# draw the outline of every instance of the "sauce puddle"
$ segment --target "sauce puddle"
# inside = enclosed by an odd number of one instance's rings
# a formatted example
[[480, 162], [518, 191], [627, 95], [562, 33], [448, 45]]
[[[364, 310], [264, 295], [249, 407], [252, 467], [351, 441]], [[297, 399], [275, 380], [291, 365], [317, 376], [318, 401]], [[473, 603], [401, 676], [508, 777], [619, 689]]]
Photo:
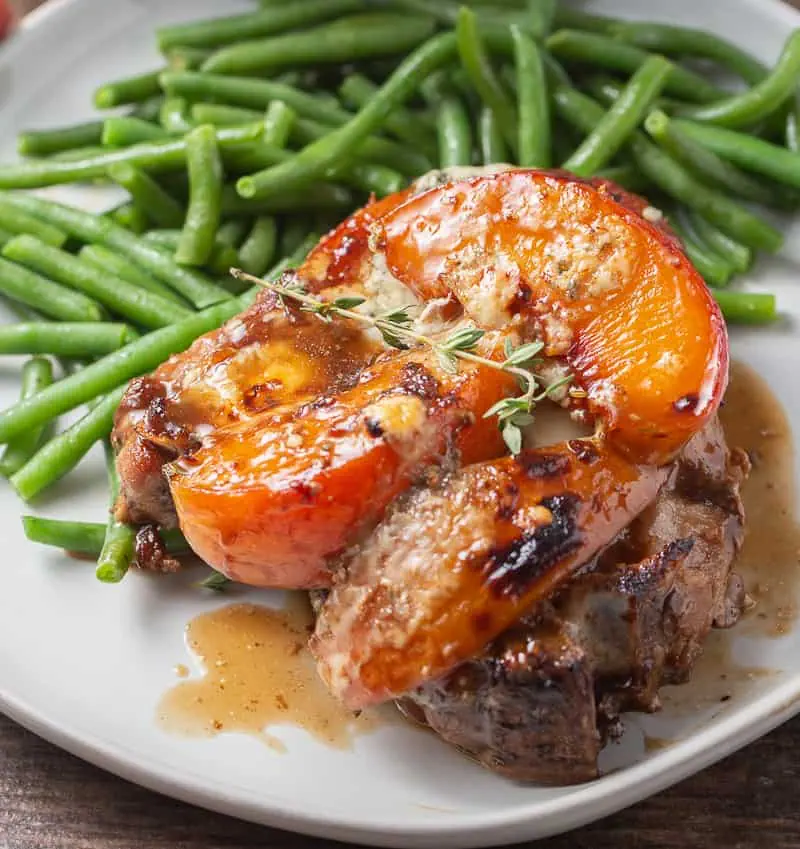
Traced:
[[[364, 712], [357, 716], [341, 706], [331, 697], [318, 677], [306, 645], [314, 617], [306, 598], [297, 594], [292, 597], [286, 609], [278, 610], [251, 604], [235, 604], [198, 616], [186, 628], [186, 644], [202, 663], [205, 673], [202, 677], [183, 680], [164, 694], [157, 709], [158, 723], [167, 731], [188, 736], [213, 736], [226, 732], [246, 733], [257, 737], [276, 751], [285, 751], [284, 743], [266, 730], [272, 726], [285, 725], [300, 727], [317, 739], [336, 748], [348, 748], [356, 735], [374, 730], [380, 725], [376, 713]], [[179, 663], [175, 674], [184, 678], [188, 671]]]
[[796, 516], [794, 448], [790, 424], [779, 401], [757, 373], [745, 365], [737, 363], [732, 366], [731, 381], [720, 416], [729, 445], [742, 448], [751, 456], [752, 470], [741, 491], [747, 517], [745, 543], [734, 568], [744, 579], [747, 590], [756, 605], [736, 627], [733, 633], [744, 631], [757, 636], [780, 636], [792, 627], [798, 613], [796, 600], [800, 570], [800, 528]]
[[736, 694], [753, 686], [753, 682], [776, 674], [779, 670], [737, 663], [732, 653], [732, 641], [741, 636], [760, 638], [781, 636], [793, 626], [798, 612], [796, 602], [800, 580], [800, 526], [797, 522], [793, 439], [790, 425], [780, 402], [763, 379], [752, 369], [741, 363], [732, 363], [730, 384], [720, 414], [728, 445], [746, 450], [751, 459], [753, 469], [741, 488], [746, 517], [745, 542], [732, 569], [743, 577], [746, 589], [755, 604], [731, 630], [711, 630], [687, 685], [664, 687], [660, 693], [665, 709], [674, 714], [682, 714], [730, 701]]

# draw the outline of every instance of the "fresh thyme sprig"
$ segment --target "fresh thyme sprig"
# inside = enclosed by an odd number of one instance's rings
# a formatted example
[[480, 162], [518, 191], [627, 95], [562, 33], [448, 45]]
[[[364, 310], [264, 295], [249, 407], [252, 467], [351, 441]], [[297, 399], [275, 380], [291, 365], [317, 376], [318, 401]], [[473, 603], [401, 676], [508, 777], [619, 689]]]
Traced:
[[411, 341], [430, 347], [437, 355], [442, 368], [451, 373], [457, 373], [459, 359], [507, 373], [516, 377], [522, 390], [522, 395], [502, 399], [484, 413], [484, 418], [496, 416], [504, 440], [512, 454], [519, 454], [522, 449], [522, 428], [533, 422], [533, 410], [537, 403], [548, 397], [571, 380], [570, 376], [547, 386], [540, 386], [539, 377], [529, 368], [541, 362], [538, 356], [544, 347], [542, 342], [525, 343], [515, 349], [510, 339], [505, 340], [505, 360], [491, 360], [473, 352], [485, 332], [475, 327], [464, 327], [455, 331], [443, 341], [431, 338], [412, 329], [413, 320], [406, 306], [374, 317], [354, 310], [366, 300], [357, 296], [344, 296], [327, 302], [314, 297], [296, 282], [284, 283], [279, 280], [264, 280], [233, 267], [230, 273], [235, 278], [259, 285], [272, 291], [284, 302], [287, 298], [299, 304], [302, 310], [313, 313], [326, 322], [335, 316], [347, 318], [376, 328], [388, 346], [407, 350]]

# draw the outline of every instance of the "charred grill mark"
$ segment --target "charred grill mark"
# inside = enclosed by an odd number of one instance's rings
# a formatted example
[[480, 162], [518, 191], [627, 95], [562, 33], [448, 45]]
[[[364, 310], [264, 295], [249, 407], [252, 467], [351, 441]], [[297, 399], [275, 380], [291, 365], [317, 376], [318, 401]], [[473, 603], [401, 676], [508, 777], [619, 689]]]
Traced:
[[683, 413], [694, 413], [700, 402], [699, 396], [695, 393], [689, 393], [675, 401], [672, 405], [676, 412]]
[[533, 451], [526, 451], [517, 456], [516, 460], [528, 478], [535, 479], [547, 479], [566, 474], [569, 470], [571, 465], [569, 457], [561, 454], [549, 454]]
[[580, 439], [573, 439], [568, 441], [568, 447], [575, 455], [579, 461], [585, 464], [590, 465], [596, 462], [599, 458], [599, 454], [596, 447], [592, 441]]
[[671, 542], [655, 555], [633, 566], [623, 569], [616, 581], [617, 588], [626, 595], [633, 596], [639, 596], [648, 592], [660, 581], [667, 572], [686, 558], [694, 548], [695, 541], [694, 537], [685, 537]]
[[510, 521], [517, 509], [519, 497], [519, 487], [513, 481], [509, 481], [499, 495], [499, 502], [496, 515], [499, 520]]
[[437, 398], [439, 390], [437, 379], [419, 363], [409, 362], [402, 367], [400, 374], [399, 387], [407, 394], [416, 396], [425, 401], [431, 401]]
[[487, 583], [495, 594], [501, 596], [518, 596], [523, 594], [551, 568], [582, 544], [582, 534], [577, 520], [582, 501], [577, 495], [567, 493], [542, 499], [541, 505], [550, 511], [552, 517], [551, 522], [522, 533], [519, 538], [507, 546], [490, 550], [484, 569]]
[[375, 419], [371, 417], [367, 417], [365, 420], [365, 426], [368, 434], [372, 437], [377, 439], [384, 435], [384, 431], [380, 423]]

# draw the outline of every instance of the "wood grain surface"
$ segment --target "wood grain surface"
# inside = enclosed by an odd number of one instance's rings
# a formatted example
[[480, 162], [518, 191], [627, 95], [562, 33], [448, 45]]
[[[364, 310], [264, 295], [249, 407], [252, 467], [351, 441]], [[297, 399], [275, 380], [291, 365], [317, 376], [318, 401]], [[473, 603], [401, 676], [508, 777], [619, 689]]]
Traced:
[[[0, 715], [0, 849], [243, 849], [334, 849], [342, 844], [295, 835], [245, 823], [171, 800], [116, 778], [52, 746]], [[538, 849], [779, 849], [800, 848], [800, 805], [797, 800], [797, 783], [800, 772], [800, 716], [749, 747], [671, 789], [614, 816], [561, 837], [530, 844]], [[11, 4], [18, 13], [38, 5], [37, 0], [17, 0]], [[800, 0], [791, 1], [800, 9]]]

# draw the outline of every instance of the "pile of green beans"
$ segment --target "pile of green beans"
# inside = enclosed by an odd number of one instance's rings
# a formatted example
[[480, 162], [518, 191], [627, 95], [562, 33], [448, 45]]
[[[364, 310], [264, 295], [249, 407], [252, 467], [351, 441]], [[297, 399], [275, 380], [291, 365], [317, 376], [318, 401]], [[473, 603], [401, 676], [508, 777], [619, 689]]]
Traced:
[[[256, 275], [275, 275], [300, 262], [326, 228], [370, 198], [393, 193], [433, 168], [499, 164], [532, 168], [561, 167], [583, 177], [604, 177], [641, 194], [664, 213], [730, 323], [765, 324], [777, 316], [774, 296], [730, 287], [734, 277], [747, 274], [760, 253], [779, 251], [783, 237], [760, 208], [789, 212], [800, 207], [800, 31], [790, 34], [772, 67], [715, 34], [693, 28], [591, 15], [556, 0], [436, 0], [297, 0], [291, 3], [263, 3], [248, 13], [167, 26], [155, 32], [160, 66], [99, 86], [92, 101], [101, 114], [68, 127], [30, 129], [18, 137], [21, 162], [0, 165], [0, 294], [20, 317], [19, 323], [0, 328], [0, 355], [25, 354], [20, 401], [0, 414], [0, 469], [24, 500], [35, 500], [99, 442], [105, 446], [113, 508], [119, 487], [108, 437], [125, 382], [152, 369], [253, 302], [257, 289], [243, 291], [227, 272], [234, 265]], [[28, 538], [97, 558], [100, 580], [119, 582], [135, 559], [135, 530], [110, 514], [106, 523], [83, 524], [24, 517]], [[23, 191], [83, 181], [111, 182], [125, 195], [117, 207], [97, 216]], [[54, 430], [57, 417], [85, 405], [84, 414], [59, 433]], [[683, 61], [699, 59], [716, 66], [713, 81]], [[183, 538], [164, 532], [169, 551], [185, 549]]]

